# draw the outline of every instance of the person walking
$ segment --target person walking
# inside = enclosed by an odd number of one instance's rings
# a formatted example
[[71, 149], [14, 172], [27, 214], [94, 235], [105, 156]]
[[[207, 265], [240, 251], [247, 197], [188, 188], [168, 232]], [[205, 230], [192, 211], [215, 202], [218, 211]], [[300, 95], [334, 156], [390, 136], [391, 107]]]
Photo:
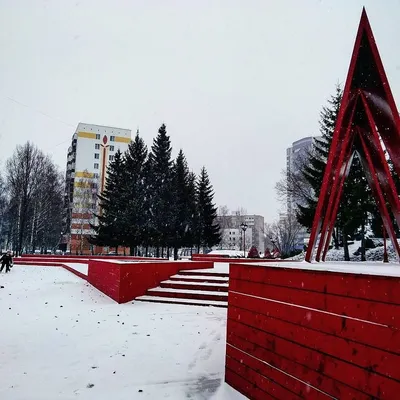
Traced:
[[12, 264], [12, 256], [10, 251], [7, 251], [0, 259], [1, 263], [0, 274], [3, 270], [5, 266], [6, 267], [6, 271], [4, 272], [10, 272], [10, 267]]

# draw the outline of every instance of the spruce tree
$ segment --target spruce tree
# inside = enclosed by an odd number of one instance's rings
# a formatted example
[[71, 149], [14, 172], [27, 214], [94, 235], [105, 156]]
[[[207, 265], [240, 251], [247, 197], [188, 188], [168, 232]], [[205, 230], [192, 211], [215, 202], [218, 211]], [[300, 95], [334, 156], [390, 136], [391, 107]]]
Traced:
[[220, 228], [217, 222], [217, 208], [213, 202], [214, 192], [205, 167], [203, 167], [197, 182], [197, 199], [198, 221], [198, 247], [202, 246], [210, 248], [215, 245], [216, 245], [221, 241]]
[[151, 200], [150, 216], [151, 220], [151, 230], [152, 240], [157, 249], [157, 256], [159, 256], [159, 247], [169, 246], [172, 240], [172, 233], [171, 224], [173, 215], [172, 212], [173, 203], [172, 190], [172, 167], [171, 152], [172, 150], [169, 136], [167, 134], [166, 127], [164, 123], [160, 128], [157, 136], [154, 140], [149, 157], [148, 167], [149, 171], [148, 193]]
[[[342, 89], [337, 85], [335, 94], [328, 101], [328, 106], [323, 107], [320, 117], [320, 126], [321, 138], [315, 140], [315, 144], [312, 151], [309, 156], [308, 163], [305, 163], [302, 173], [312, 189], [312, 193], [306, 200], [306, 204], [297, 204], [297, 219], [304, 226], [310, 229], [312, 225], [330, 148], [342, 97]], [[353, 236], [361, 226], [362, 236], [365, 230], [365, 224], [367, 219], [368, 213], [373, 212], [373, 201], [369, 187], [359, 158], [357, 153], [355, 153], [349, 173], [344, 185], [337, 216], [336, 225], [339, 229], [340, 233], [334, 233], [335, 247], [339, 246], [340, 239], [342, 239], [344, 246], [345, 259], [349, 260], [347, 241], [347, 236]]]
[[147, 155], [147, 147], [137, 131], [135, 138], [129, 145], [124, 157], [126, 170], [124, 186], [121, 188], [125, 201], [126, 214], [124, 221], [124, 240], [130, 248], [131, 255], [133, 255], [137, 246], [143, 244], [147, 238], [148, 205], [147, 196], [147, 175], [146, 165]]
[[100, 213], [96, 216], [98, 220], [98, 225], [91, 225], [96, 234], [90, 238], [90, 242], [102, 246], [111, 246], [116, 248], [120, 245], [124, 244], [124, 238], [123, 234], [126, 210], [123, 192], [124, 185], [126, 181], [125, 166], [122, 154], [119, 150], [115, 153], [114, 159], [109, 165], [107, 169], [107, 177], [104, 192], [98, 195], [100, 209]]
[[189, 172], [187, 189], [188, 203], [187, 205], [189, 217], [189, 224], [185, 236], [185, 247], [193, 248], [193, 246], [199, 242], [197, 239], [197, 234], [199, 226], [199, 219], [197, 203], [196, 180], [196, 176], [194, 172]]
[[174, 260], [178, 259], [178, 248], [185, 246], [186, 233], [188, 229], [190, 221], [189, 196], [189, 172], [186, 160], [182, 150], [180, 150], [173, 167], [172, 184], [172, 188], [174, 200], [172, 224], [172, 230], [173, 234], [172, 241], [172, 245], [174, 249]]

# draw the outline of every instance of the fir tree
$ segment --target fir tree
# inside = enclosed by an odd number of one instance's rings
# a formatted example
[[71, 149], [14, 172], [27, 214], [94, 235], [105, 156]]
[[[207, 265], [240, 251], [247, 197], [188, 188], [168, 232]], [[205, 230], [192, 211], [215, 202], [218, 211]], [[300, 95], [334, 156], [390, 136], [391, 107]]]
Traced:
[[172, 169], [171, 152], [172, 150], [169, 135], [168, 137], [164, 123], [160, 128], [157, 136], [154, 140], [149, 157], [148, 167], [149, 173], [148, 192], [151, 202], [150, 212], [151, 222], [151, 234], [153, 243], [157, 248], [157, 256], [159, 256], [159, 246], [165, 247], [169, 245], [172, 240], [172, 234], [171, 223], [173, 215], [172, 212], [173, 199], [172, 194]]
[[203, 167], [199, 176], [197, 186], [197, 199], [198, 221], [198, 238], [197, 245], [209, 248], [218, 244], [221, 240], [219, 224], [216, 222], [217, 216], [217, 208], [213, 202], [214, 192], [205, 167]]
[[[321, 138], [316, 140], [308, 161], [304, 166], [302, 173], [312, 189], [313, 194], [306, 199], [306, 205], [302, 204], [297, 204], [297, 219], [304, 226], [311, 229], [319, 196], [326, 165], [342, 97], [341, 87], [337, 85], [335, 93], [328, 102], [328, 106], [323, 108], [320, 117], [320, 126]], [[373, 211], [371, 192], [366, 179], [359, 157], [356, 153], [353, 159], [349, 174], [345, 181], [339, 207], [336, 224], [340, 233], [334, 232], [335, 247], [338, 248], [341, 237], [344, 245], [345, 259], [349, 259], [347, 243], [347, 236], [353, 236], [360, 227], [363, 234], [368, 214]]]
[[128, 149], [125, 154], [125, 166], [126, 170], [124, 186], [121, 189], [125, 198], [126, 210], [123, 233], [125, 242], [130, 248], [131, 255], [134, 254], [137, 246], [144, 243], [147, 239], [147, 224], [148, 218], [147, 183], [146, 177], [147, 172], [146, 168], [147, 152], [147, 148], [138, 131], [133, 141], [129, 144]]
[[89, 240], [93, 243], [102, 246], [110, 246], [117, 247], [123, 244], [123, 234], [125, 214], [126, 210], [125, 206], [124, 197], [122, 189], [125, 183], [125, 165], [122, 154], [119, 150], [115, 154], [114, 160], [109, 165], [107, 171], [106, 185], [103, 193], [98, 195], [100, 208], [100, 213], [96, 216], [98, 220], [98, 225], [91, 225], [96, 234]]
[[188, 203], [187, 205], [189, 217], [189, 223], [188, 228], [185, 235], [185, 246], [192, 248], [196, 244], [200, 242], [197, 239], [197, 233], [199, 229], [199, 219], [197, 203], [196, 193], [196, 175], [191, 171], [188, 176], [187, 194], [188, 198]]
[[174, 260], [178, 259], [178, 248], [185, 246], [186, 235], [190, 222], [190, 213], [189, 204], [190, 200], [189, 196], [189, 172], [186, 160], [182, 150], [180, 150], [173, 167], [172, 188], [174, 200], [172, 225], [173, 235], [173, 240], [172, 244], [174, 249]]

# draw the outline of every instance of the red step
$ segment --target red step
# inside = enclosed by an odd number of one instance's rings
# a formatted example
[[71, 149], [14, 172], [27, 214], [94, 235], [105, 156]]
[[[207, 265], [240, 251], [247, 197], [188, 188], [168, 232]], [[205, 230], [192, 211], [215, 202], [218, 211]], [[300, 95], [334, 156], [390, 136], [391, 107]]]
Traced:
[[206, 275], [212, 277], [222, 277], [229, 278], [229, 273], [221, 272], [213, 272], [210, 270], [202, 270], [198, 269], [200, 270], [183, 270], [179, 271], [179, 275], [189, 275], [187, 276], [196, 275]]
[[198, 300], [192, 299], [177, 298], [169, 297], [161, 297], [145, 295], [139, 297], [135, 299], [136, 301], [147, 302], [159, 303], [174, 304], [184, 305], [205, 306], [209, 306], [216, 307], [227, 308], [227, 302], [223, 301]]
[[179, 273], [179, 274], [171, 276], [169, 279], [171, 281], [177, 281], [196, 282], [217, 283], [228, 283], [229, 279], [229, 277], [216, 277], [198, 274], [199, 275], [183, 275]]
[[159, 287], [147, 290], [146, 295], [136, 298], [138, 301], [192, 305], [204, 306], [227, 307], [229, 283], [229, 274], [224, 272], [216, 272], [211, 269], [205, 269], [201, 270], [189, 270], [179, 271], [179, 273], [170, 277], [168, 280], [161, 282]]
[[167, 280], [169, 281], [164, 281], [159, 284], [161, 288], [184, 289], [200, 291], [209, 291], [224, 292], [228, 292], [228, 283], [223, 283], [215, 284], [217, 283], [199, 282], [179, 281]]
[[206, 300], [221, 301], [227, 301], [228, 296], [222, 292], [203, 291], [176, 289], [169, 289], [165, 288], [165, 289], [159, 287], [152, 289], [148, 290], [146, 294], [149, 295], [161, 297], [174, 297], [190, 299]]

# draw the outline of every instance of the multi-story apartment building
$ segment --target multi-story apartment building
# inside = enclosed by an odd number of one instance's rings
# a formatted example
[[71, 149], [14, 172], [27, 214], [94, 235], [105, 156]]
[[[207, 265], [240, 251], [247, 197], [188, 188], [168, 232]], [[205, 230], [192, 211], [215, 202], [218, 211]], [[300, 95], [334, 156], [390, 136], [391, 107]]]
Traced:
[[[264, 231], [264, 217], [259, 215], [226, 215], [222, 216], [218, 216], [217, 219], [221, 229], [221, 235], [222, 239], [220, 247], [227, 249], [242, 250], [244, 245], [244, 250], [248, 251], [252, 246], [256, 246], [259, 252], [264, 253], [265, 248]], [[247, 227], [244, 234], [241, 224], [245, 224]]]
[[[287, 148], [286, 155], [286, 159], [287, 163], [286, 168], [289, 185], [291, 181], [296, 180], [296, 175], [298, 177], [304, 164], [308, 162], [308, 155], [312, 152], [315, 139], [319, 139], [321, 137], [313, 137], [306, 137], [293, 142], [291, 147]], [[290, 193], [287, 198], [287, 215], [292, 216], [296, 210], [297, 204], [302, 204], [302, 199], [294, 194]], [[295, 248], [302, 249], [304, 245], [304, 240], [308, 235], [306, 228], [302, 228], [296, 236], [296, 241]], [[302, 193], [309, 191], [310, 197], [312, 194], [312, 187], [305, 188], [306, 183], [299, 178], [302, 186]]]
[[94, 213], [99, 212], [98, 207], [97, 195], [104, 190], [107, 173], [107, 167], [117, 151], [125, 152], [131, 140], [131, 130], [83, 123], [79, 123], [72, 137], [72, 143], [68, 150], [66, 174], [65, 209], [65, 223], [62, 247], [66, 251], [81, 253], [87, 253], [91, 250], [87, 239], [89, 235], [93, 234], [90, 224], [96, 224]]

